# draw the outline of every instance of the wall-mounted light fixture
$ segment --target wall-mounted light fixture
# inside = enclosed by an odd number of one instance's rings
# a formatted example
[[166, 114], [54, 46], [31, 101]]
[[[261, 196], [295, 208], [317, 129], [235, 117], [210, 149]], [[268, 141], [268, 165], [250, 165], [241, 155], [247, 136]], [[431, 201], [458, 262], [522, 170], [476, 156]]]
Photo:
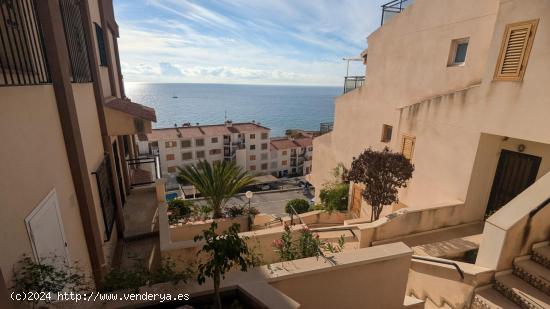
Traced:
[[517, 148], [518, 152], [520, 152], [520, 153], [525, 151], [526, 146], [523, 144], [519, 144]]

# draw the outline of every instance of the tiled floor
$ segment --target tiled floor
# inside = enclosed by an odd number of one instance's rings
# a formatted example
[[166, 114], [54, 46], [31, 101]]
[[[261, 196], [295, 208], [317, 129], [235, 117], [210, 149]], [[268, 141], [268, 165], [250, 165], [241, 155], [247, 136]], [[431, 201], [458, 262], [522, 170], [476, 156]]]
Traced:
[[142, 187], [137, 187], [131, 190], [131, 194], [127, 198], [126, 203], [123, 209], [125, 224], [125, 238], [132, 237], [158, 231], [158, 228], [155, 223], [157, 214], [157, 209], [156, 194], [154, 185]]

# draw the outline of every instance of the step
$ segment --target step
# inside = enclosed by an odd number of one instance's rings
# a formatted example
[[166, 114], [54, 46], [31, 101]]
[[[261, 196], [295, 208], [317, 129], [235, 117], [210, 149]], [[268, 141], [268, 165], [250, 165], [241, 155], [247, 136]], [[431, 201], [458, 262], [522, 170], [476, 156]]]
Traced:
[[525, 257], [519, 258], [514, 260], [514, 274], [535, 287], [549, 295], [550, 295], [550, 269], [545, 267], [530, 259], [530, 255]]
[[550, 246], [547, 241], [538, 245], [534, 245], [533, 248], [532, 252], [532, 256], [531, 258], [538, 263], [548, 268], [550, 268]]
[[517, 305], [508, 299], [502, 294], [489, 285], [489, 286], [476, 290], [474, 299], [470, 308], [473, 309], [511, 309], [522, 308]]
[[499, 273], [495, 276], [495, 289], [506, 296], [506, 297], [522, 307], [533, 308], [550, 309], [550, 296], [539, 290], [516, 276], [510, 271]]
[[418, 299], [412, 296], [405, 296], [405, 298], [403, 304], [403, 309], [424, 309], [425, 306], [424, 305], [425, 301], [423, 300]]

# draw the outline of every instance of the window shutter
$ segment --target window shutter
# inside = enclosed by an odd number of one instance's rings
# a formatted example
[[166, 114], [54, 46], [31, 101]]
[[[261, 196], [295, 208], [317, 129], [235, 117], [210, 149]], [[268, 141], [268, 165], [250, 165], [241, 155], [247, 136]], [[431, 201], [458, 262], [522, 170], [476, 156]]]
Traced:
[[415, 141], [415, 137], [406, 135], [403, 135], [402, 139], [402, 143], [401, 152], [407, 159], [411, 160], [414, 152]]
[[537, 27], [538, 23], [538, 20], [534, 20], [530, 21], [522, 22], [507, 25], [505, 31], [496, 69], [494, 79], [497, 80], [508, 80], [517, 81], [522, 80], [524, 74]]

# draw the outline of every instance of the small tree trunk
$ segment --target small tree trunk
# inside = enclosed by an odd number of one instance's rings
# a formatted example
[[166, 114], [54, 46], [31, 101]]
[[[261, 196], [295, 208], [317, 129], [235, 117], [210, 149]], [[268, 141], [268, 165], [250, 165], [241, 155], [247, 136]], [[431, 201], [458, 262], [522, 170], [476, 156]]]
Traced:
[[213, 215], [213, 219], [216, 219], [223, 218], [223, 215], [221, 206], [216, 206], [215, 208], [214, 206]]
[[219, 273], [215, 273], [213, 278], [214, 282], [215, 303], [217, 309], [222, 309], [222, 305], [221, 300], [219, 289], [220, 285], [220, 275]]

